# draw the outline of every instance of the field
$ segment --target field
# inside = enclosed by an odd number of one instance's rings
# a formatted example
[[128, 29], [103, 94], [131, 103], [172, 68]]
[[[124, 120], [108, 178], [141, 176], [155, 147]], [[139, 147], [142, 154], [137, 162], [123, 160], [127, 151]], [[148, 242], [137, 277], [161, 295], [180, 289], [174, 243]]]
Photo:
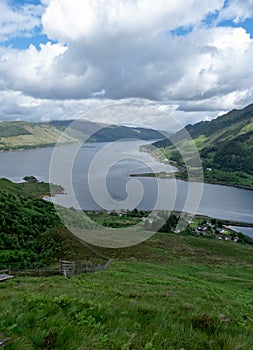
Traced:
[[253, 349], [253, 285], [252, 281], [253, 253], [253, 246], [204, 238], [166, 234], [157, 234], [149, 240], [131, 248], [112, 250], [103, 250], [104, 254], [114, 259], [106, 270], [98, 273], [80, 275], [69, 278], [59, 276], [49, 277], [17, 277], [0, 284], [0, 333], [11, 338], [6, 348], [18, 350], [43, 349], [75, 350], [88, 349], [114, 350], [121, 349], [141, 349], [148, 350], [157, 349], [200, 350], [204, 349], [223, 350], [239, 349], [248, 350]]
[[66, 135], [62, 136], [61, 131], [47, 123], [40, 123], [18, 122], [3, 122], [0, 126], [0, 150], [2, 151], [24, 149], [30, 148], [43, 147], [54, 146], [57, 142], [61, 144], [75, 143], [79, 141], [73, 137]]

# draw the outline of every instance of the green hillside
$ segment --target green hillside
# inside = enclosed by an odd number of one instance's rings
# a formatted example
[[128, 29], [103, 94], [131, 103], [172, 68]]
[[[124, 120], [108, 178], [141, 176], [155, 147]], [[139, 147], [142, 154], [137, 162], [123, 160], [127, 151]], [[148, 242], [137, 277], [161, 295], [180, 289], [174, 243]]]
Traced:
[[[219, 117], [211, 121], [201, 122], [194, 125], [189, 125], [185, 128], [189, 133], [199, 151], [203, 164], [205, 180], [208, 181], [242, 186], [253, 187], [253, 103], [241, 110], [233, 110], [225, 115]], [[160, 148], [161, 153], [166, 157], [177, 162], [180, 166], [184, 166], [184, 161], [181, 156], [172, 145], [172, 143], [167, 140], [155, 143], [156, 147]], [[180, 131], [170, 139], [176, 144], [184, 144], [183, 132]], [[185, 171], [181, 171], [179, 177], [183, 178], [187, 177]]]
[[[55, 145], [57, 141], [61, 135], [61, 131], [47, 123], [40, 123], [18, 122], [0, 122], [0, 150], [10, 150], [30, 148], [51, 146]], [[78, 142], [78, 140], [72, 136], [66, 135], [62, 137], [60, 143], [64, 144], [69, 143]]]
[[[10, 267], [15, 275], [14, 279], [0, 282], [0, 341], [8, 336], [11, 340], [5, 345], [6, 350], [21, 350], [48, 349], [63, 350], [95, 349], [129, 350], [133, 349], [154, 350], [166, 349], [171, 350], [190, 350], [194, 349], [225, 350], [238, 349], [251, 350], [253, 346], [253, 319], [252, 290], [253, 245], [216, 239], [193, 236], [188, 234], [158, 233], [151, 238], [135, 246], [119, 249], [94, 247], [79, 240], [63, 227], [51, 203], [38, 198], [49, 190], [49, 184], [34, 182], [15, 184], [5, 179], [0, 179], [0, 270]], [[106, 257], [110, 257], [114, 259], [105, 271], [94, 273], [86, 273], [67, 278], [63, 276], [39, 277], [28, 277], [30, 267], [57, 266], [58, 259], [84, 260], [99, 264]], [[90, 213], [92, 220], [97, 220], [100, 224], [117, 227], [136, 223], [145, 213], [132, 211], [126, 217], [113, 213]], [[87, 218], [87, 228], [97, 228], [96, 224]], [[77, 212], [73, 209], [73, 220], [78, 219]], [[55, 192], [62, 191], [61, 187], [55, 186]], [[191, 225], [199, 225], [196, 217]], [[20, 268], [28, 271], [17, 272]]]
[[163, 349], [174, 350], [191, 349], [227, 350], [236, 349], [251, 350], [253, 346], [252, 328], [253, 330], [252, 282], [253, 252], [252, 247], [226, 242], [176, 235], [158, 234], [151, 239], [135, 247], [122, 250], [114, 250], [115, 259], [106, 270], [93, 274], [83, 274], [68, 278], [62, 276], [48, 277], [18, 277], [0, 284], [0, 326], [2, 337], [11, 337], [5, 350], [22, 350], [45, 349], [65, 350], [94, 349], [100, 350], [111, 349], [115, 350], [128, 349], [158, 350]]
[[53, 121], [49, 123], [62, 131], [66, 129], [68, 134], [74, 135], [82, 140], [87, 138], [87, 142], [110, 142], [122, 139], [136, 139], [149, 140], [160, 139], [164, 136], [158, 131], [151, 129], [136, 127], [129, 127], [117, 125], [106, 125], [106, 124], [90, 122], [85, 120], [68, 120], [64, 121]]
[[[62, 187], [51, 184], [49, 190], [49, 183], [35, 182], [13, 183], [6, 179], [0, 179], [0, 270], [10, 268], [15, 269], [48, 266], [58, 263], [59, 259], [86, 261], [90, 259], [95, 263], [102, 260], [98, 256], [122, 257], [128, 250], [108, 250], [96, 247], [98, 257], [91, 248], [91, 247], [78, 238], [79, 234], [89, 240], [93, 237], [92, 241], [99, 239], [100, 243], [114, 235], [114, 239], [131, 240], [137, 234], [145, 239], [151, 236], [153, 231], [158, 227], [159, 231], [168, 234], [174, 232], [179, 218], [179, 213], [170, 213], [169, 218], [165, 212], [158, 212], [151, 220], [145, 220], [149, 213], [145, 211], [139, 211], [135, 210], [124, 213], [92, 212], [84, 213], [73, 208], [69, 210], [57, 205], [57, 210], [61, 217], [75, 230], [76, 236], [66, 229], [56, 212], [53, 204], [40, 198], [45, 195], [53, 194], [62, 192]], [[188, 223], [182, 235], [203, 236], [208, 240], [217, 238], [219, 228], [223, 228], [223, 223], [219, 220], [212, 219], [213, 225], [208, 227], [207, 218], [199, 216], [193, 219], [192, 223]], [[231, 241], [235, 240], [240, 244], [247, 244], [252, 245], [252, 240], [240, 233], [236, 233], [226, 228], [223, 235], [224, 240]], [[199, 225], [206, 226], [206, 231], [201, 233], [195, 231]], [[139, 223], [141, 225], [127, 232], [127, 227], [133, 227]], [[161, 221], [163, 217], [167, 218], [161, 227]], [[101, 231], [101, 225], [106, 227]], [[113, 231], [116, 227], [118, 231]]]
[[[129, 127], [112, 125], [112, 126], [90, 122], [85, 120], [81, 121], [65, 120], [67, 121], [54, 121], [47, 123], [12, 122], [0, 122], [0, 151], [40, 147], [53, 146], [58, 142], [58, 144], [77, 143], [83, 142], [84, 140], [90, 142], [110, 142], [122, 139], [134, 139], [153, 140], [162, 138], [161, 134], [157, 131], [150, 129]], [[62, 133], [66, 128], [66, 131], [63, 135]]]
[[[64, 252], [64, 245], [59, 247], [58, 240], [54, 239], [55, 233], [50, 231], [59, 227], [63, 230], [61, 221], [56, 212], [53, 204], [38, 198], [44, 195], [49, 195], [51, 189], [51, 194], [62, 192], [62, 186], [51, 185], [49, 190], [49, 183], [35, 182], [13, 183], [6, 179], [0, 179], [0, 270], [10, 267], [15, 268], [30, 268], [34, 266], [38, 267], [46, 264], [48, 265], [58, 260], [58, 255], [53, 254], [58, 250]], [[79, 218], [79, 213], [73, 209], [71, 212], [61, 208], [62, 215], [68, 215], [69, 218], [76, 222]], [[96, 228], [95, 224], [87, 218], [85, 222], [82, 217], [82, 225], [86, 228]], [[68, 246], [70, 250], [74, 244]], [[66, 255], [62, 253], [62, 258]], [[68, 258], [71, 255], [69, 251]]]

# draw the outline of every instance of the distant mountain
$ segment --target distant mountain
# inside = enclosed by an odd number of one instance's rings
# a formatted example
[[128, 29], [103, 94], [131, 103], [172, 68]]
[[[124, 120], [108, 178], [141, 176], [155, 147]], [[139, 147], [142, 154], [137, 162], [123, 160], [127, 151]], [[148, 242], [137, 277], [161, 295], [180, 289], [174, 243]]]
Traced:
[[[150, 129], [140, 128], [112, 125], [108, 125], [91, 122], [85, 120], [81, 121], [66, 120], [64, 121], [54, 121], [47, 123], [35, 123], [16, 121], [18, 122], [0, 122], [0, 150], [10, 150], [50, 146], [54, 146], [57, 142], [61, 144], [74, 143], [79, 143], [84, 141], [93, 142], [109, 142], [121, 139], [132, 139], [153, 140], [163, 138], [163, 135], [158, 131]], [[63, 136], [62, 137], [62, 132], [66, 130]]]
[[[199, 151], [205, 173], [205, 181], [218, 182], [253, 187], [253, 103], [241, 110], [233, 110], [226, 114], [210, 121], [200, 122], [194, 125], [187, 125], [186, 129], [189, 133]], [[163, 140], [153, 144], [157, 147], [165, 148], [168, 156], [177, 162], [182, 165], [182, 161], [179, 154], [168, 140]], [[174, 143], [183, 142], [183, 131], [180, 131], [170, 138]]]
[[69, 120], [65, 121], [53, 121], [49, 124], [60, 130], [66, 130], [68, 134], [76, 137], [82, 140], [87, 138], [87, 141], [92, 142], [109, 142], [118, 140], [123, 139], [136, 139], [149, 140], [160, 139], [164, 137], [161, 132], [151, 129], [136, 127], [132, 127], [113, 125], [109, 125], [82, 120]]

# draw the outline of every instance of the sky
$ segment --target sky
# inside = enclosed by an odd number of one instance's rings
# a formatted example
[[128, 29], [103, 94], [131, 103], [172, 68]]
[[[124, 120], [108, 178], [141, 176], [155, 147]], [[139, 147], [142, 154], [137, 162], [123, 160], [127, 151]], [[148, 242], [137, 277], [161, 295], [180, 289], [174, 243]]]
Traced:
[[0, 121], [22, 120], [31, 121], [47, 121], [51, 120], [80, 118], [109, 123], [131, 123], [169, 131], [171, 118], [184, 125], [202, 120], [210, 120], [235, 108], [239, 109], [253, 102], [253, 0], [155, 0], [0, 0]]

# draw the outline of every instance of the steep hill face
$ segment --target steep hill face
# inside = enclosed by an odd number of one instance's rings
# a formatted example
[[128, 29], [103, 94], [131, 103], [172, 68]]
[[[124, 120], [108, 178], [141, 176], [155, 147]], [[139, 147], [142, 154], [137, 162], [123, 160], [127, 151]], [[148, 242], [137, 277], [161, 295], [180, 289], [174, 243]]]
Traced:
[[164, 136], [158, 131], [151, 129], [136, 127], [131, 127], [116, 125], [109, 125], [82, 120], [68, 120], [66, 121], [53, 121], [49, 124], [62, 131], [66, 130], [67, 134], [76, 137], [81, 140], [87, 139], [88, 142], [109, 142], [118, 140], [123, 139], [136, 139], [149, 140], [160, 139]]
[[[80, 257], [82, 254], [86, 259], [87, 253], [87, 247], [78, 241], [70, 232], [63, 228], [63, 224], [56, 212], [54, 206], [51, 202], [45, 201], [39, 198], [43, 194], [50, 193], [49, 184], [42, 182], [32, 182], [14, 183], [6, 179], [0, 179], [0, 270], [8, 268], [10, 266], [17, 268], [29, 267], [38, 266], [42, 264], [58, 261], [58, 257], [73, 258], [75, 254]], [[80, 213], [75, 210], [70, 211], [60, 206], [57, 210], [74, 222], [80, 221]], [[87, 217], [81, 216], [82, 221], [81, 224], [83, 228], [88, 229], [97, 228], [97, 225]], [[62, 189], [61, 186], [51, 185], [51, 189], [56, 193], [60, 193]]]
[[[80, 121], [67, 120], [63, 121], [54, 121], [47, 123], [13, 122], [0, 122], [0, 150], [7, 150], [52, 146], [56, 144], [79, 143], [84, 141], [93, 142], [110, 142], [122, 139], [131, 139], [152, 140], [164, 138], [158, 131], [150, 129], [112, 125], [108, 125], [86, 121], [84, 120]], [[61, 133], [65, 130], [64, 134]]]
[[[239, 185], [253, 186], [252, 178], [249, 183], [249, 179], [253, 176], [253, 103], [241, 110], [233, 110], [226, 114], [208, 122], [201, 122], [194, 125], [188, 125], [186, 128], [199, 151], [203, 164], [204, 171], [208, 169], [208, 173], [205, 171], [205, 177], [207, 181], [222, 182]], [[167, 147], [165, 152], [176, 161], [180, 163], [180, 157], [175, 150], [171, 143], [166, 140], [155, 143], [155, 147]], [[177, 134], [173, 135], [172, 142], [183, 142], [182, 137], [183, 133], [180, 130]], [[232, 174], [227, 174], [233, 172], [233, 181], [230, 181]]]
[[205, 166], [220, 169], [232, 170], [246, 172], [253, 175], [253, 103], [242, 110], [234, 110], [223, 116], [209, 122], [199, 123], [194, 126], [189, 126], [188, 130], [198, 147]]

